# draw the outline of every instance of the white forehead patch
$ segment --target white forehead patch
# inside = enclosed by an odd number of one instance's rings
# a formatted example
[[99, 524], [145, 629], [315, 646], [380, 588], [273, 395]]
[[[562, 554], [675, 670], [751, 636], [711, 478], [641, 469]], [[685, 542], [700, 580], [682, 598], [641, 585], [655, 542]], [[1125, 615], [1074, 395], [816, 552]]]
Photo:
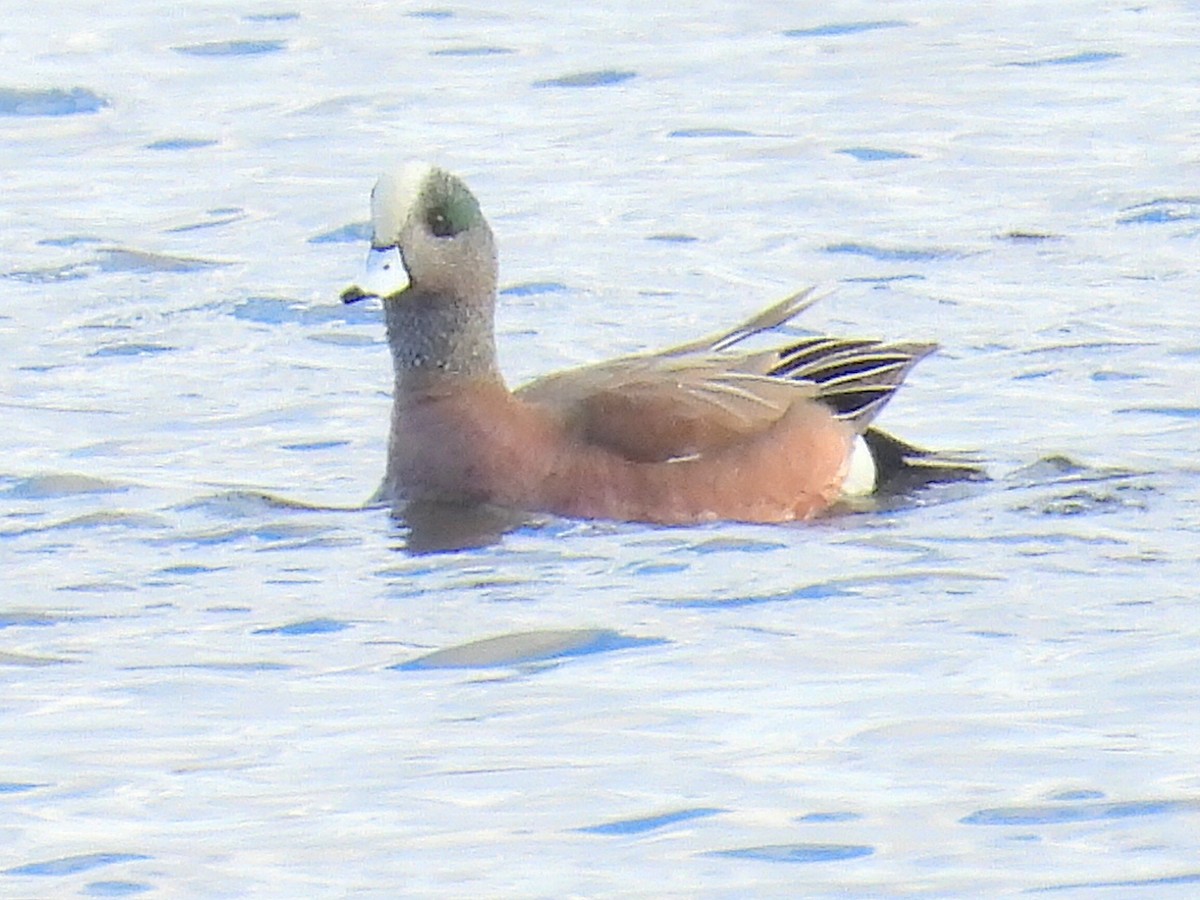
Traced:
[[379, 177], [371, 196], [371, 218], [373, 230], [372, 245], [385, 248], [395, 243], [402, 227], [415, 206], [425, 182], [435, 170], [429, 163], [408, 163], [396, 174], [385, 173]]

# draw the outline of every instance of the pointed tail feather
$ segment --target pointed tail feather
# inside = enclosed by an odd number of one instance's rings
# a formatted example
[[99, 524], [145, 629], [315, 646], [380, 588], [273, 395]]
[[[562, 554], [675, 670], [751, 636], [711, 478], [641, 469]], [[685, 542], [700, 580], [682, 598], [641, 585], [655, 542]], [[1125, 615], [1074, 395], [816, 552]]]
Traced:
[[972, 454], [946, 451], [933, 451], [918, 447], [875, 428], [870, 428], [863, 435], [877, 466], [877, 493], [895, 494], [902, 493], [932, 484], [968, 481], [986, 481], [990, 478]]
[[680, 355], [702, 351], [723, 351], [752, 336], [779, 327], [806, 310], [823, 298], [826, 294], [816, 294], [816, 287], [808, 287], [776, 303], [726, 331], [673, 347], [662, 355]]

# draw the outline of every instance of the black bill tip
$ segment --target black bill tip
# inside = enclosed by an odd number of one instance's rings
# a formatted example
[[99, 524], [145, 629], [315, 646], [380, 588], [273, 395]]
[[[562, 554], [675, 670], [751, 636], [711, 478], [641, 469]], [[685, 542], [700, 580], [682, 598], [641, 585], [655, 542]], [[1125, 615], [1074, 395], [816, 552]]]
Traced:
[[375, 296], [375, 295], [364, 291], [356, 285], [351, 285], [342, 292], [340, 296], [341, 301], [345, 304], [350, 304]]

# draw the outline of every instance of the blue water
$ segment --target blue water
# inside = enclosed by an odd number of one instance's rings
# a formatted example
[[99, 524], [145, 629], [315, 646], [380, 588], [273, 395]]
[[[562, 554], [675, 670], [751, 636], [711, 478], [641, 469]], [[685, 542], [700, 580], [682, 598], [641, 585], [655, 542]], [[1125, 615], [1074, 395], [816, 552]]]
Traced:
[[[0, 227], [0, 896], [340, 897], [583, 896], [1193, 896], [1200, 876], [1200, 468], [1196, 451], [1200, 398], [1200, 167], [1194, 123], [1200, 80], [1197, 3], [1005, 5], [703, 4], [350, 6], [319, 1], [178, 8], [133, 1], [11, 11], [0, 31], [0, 163], [6, 176]], [[448, 165], [474, 186], [502, 244], [500, 355], [510, 381], [709, 333], [808, 283], [831, 292], [801, 323], [820, 331], [940, 342], [880, 421], [918, 444], [979, 450], [993, 479], [803, 526], [669, 528], [542, 519], [527, 523], [427, 515], [407, 525], [359, 508], [382, 474], [391, 375], [378, 311], [336, 302], [365, 255], [367, 192], [381, 167], [416, 155]]]

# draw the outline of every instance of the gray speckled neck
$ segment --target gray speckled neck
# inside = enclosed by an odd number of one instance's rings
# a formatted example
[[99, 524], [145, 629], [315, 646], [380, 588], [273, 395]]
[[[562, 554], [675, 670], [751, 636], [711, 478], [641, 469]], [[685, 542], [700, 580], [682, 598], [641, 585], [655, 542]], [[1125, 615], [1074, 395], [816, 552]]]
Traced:
[[493, 304], [477, 304], [420, 293], [411, 289], [398, 297], [384, 302], [386, 327], [398, 389], [425, 381], [430, 376], [446, 375], [499, 381], [493, 326], [494, 310]]

